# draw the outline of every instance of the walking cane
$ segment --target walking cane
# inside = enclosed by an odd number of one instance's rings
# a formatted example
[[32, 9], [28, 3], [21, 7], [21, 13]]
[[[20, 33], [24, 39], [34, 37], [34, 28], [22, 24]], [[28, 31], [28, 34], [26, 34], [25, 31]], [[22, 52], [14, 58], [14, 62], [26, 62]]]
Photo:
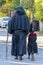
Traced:
[[9, 37], [8, 32], [8, 27], [7, 30], [7, 34], [6, 45], [6, 60], [8, 57], [8, 35]]

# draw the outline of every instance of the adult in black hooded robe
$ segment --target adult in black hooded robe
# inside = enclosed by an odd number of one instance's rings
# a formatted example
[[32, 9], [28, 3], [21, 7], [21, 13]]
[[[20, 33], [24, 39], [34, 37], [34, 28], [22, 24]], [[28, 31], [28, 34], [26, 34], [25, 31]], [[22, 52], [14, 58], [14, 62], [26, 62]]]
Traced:
[[21, 6], [19, 7], [18, 8], [16, 12], [9, 22], [8, 25], [8, 33], [12, 34], [12, 46], [11, 53], [14, 57], [15, 55], [17, 60], [19, 55], [19, 59], [22, 59], [22, 57], [25, 53], [26, 55], [26, 35], [28, 34], [30, 27], [29, 19], [28, 18], [23, 8]]

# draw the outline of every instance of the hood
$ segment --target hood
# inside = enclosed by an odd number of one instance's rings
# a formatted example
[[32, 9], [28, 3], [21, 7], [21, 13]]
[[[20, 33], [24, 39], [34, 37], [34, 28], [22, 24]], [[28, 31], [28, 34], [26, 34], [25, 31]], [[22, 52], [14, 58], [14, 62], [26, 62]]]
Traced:
[[19, 6], [16, 13], [20, 14], [18, 15], [22, 15], [26, 14], [23, 8], [23, 7], [20, 6], [20, 8]]

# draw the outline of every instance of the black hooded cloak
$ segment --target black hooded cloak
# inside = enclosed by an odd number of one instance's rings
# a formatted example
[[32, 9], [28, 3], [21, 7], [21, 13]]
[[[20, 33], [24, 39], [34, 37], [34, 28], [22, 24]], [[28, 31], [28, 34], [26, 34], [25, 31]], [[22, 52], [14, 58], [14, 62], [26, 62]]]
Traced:
[[21, 7], [19, 7], [14, 15], [11, 19], [8, 24], [8, 33], [12, 34], [12, 50], [11, 51], [12, 55], [16, 56], [17, 55], [22, 55], [26, 54], [26, 34], [29, 32], [30, 26], [29, 20], [23, 8]]

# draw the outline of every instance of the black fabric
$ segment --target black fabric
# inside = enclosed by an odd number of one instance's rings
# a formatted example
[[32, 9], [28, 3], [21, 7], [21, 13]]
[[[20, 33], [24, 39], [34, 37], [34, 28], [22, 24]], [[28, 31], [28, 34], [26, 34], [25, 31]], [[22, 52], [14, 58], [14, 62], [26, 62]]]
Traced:
[[[19, 7], [17, 11], [13, 17], [11, 19], [8, 24], [8, 32], [12, 34], [13, 32], [11, 31], [20, 30], [18, 29], [26, 31], [26, 33], [28, 33], [30, 28], [30, 24], [29, 20], [22, 7]], [[22, 15], [19, 15], [20, 12], [22, 12]], [[20, 8], [20, 9], [19, 10], [19, 8]], [[9, 31], [9, 29], [10, 29], [10, 30]]]
[[23, 8], [20, 6], [17, 10], [16, 14], [17, 12], [19, 15], [23, 15], [26, 14]]
[[29, 20], [23, 8], [21, 7], [19, 7], [14, 15], [11, 19], [8, 24], [8, 33], [12, 34], [12, 45], [11, 54], [14, 56], [18, 55], [18, 56], [26, 54], [26, 36], [28, 33], [30, 29], [30, 25]]
[[11, 54], [14, 56], [18, 55], [17, 56], [23, 55], [22, 56], [25, 54], [26, 54], [26, 36], [24, 32], [20, 31], [15, 31], [12, 38], [12, 45]]
[[32, 35], [34, 36], [30, 35], [29, 34], [29, 38], [28, 41], [29, 39], [28, 46], [28, 54], [31, 53], [38, 53], [38, 49], [36, 39], [37, 39], [37, 35]]

